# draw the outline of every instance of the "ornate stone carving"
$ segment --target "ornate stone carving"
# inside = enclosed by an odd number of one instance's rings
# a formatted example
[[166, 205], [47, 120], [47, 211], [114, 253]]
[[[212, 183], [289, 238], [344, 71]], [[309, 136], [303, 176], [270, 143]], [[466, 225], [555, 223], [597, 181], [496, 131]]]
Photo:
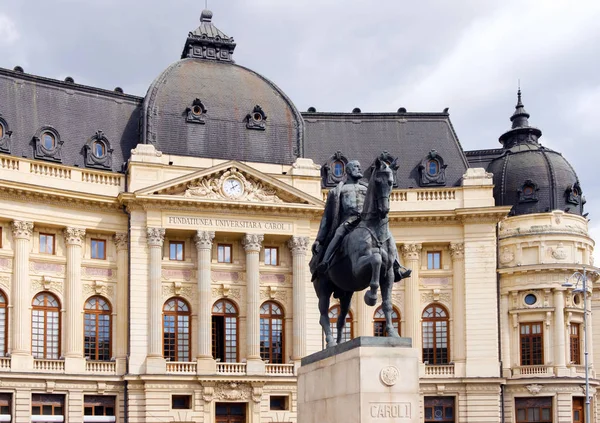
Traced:
[[192, 278], [192, 270], [186, 269], [162, 269], [161, 275], [163, 280], [181, 280], [190, 281]]
[[85, 283], [82, 287], [83, 294], [87, 297], [90, 296], [98, 295], [110, 298], [114, 298], [115, 289], [112, 284], [108, 284], [102, 281], [94, 281], [90, 284]]
[[68, 227], [64, 229], [64, 236], [66, 245], [71, 245], [82, 246], [85, 240], [85, 235], [86, 231], [82, 228]]
[[31, 285], [31, 293], [32, 295], [40, 291], [53, 291], [57, 293], [62, 294], [63, 288], [63, 284], [61, 280], [59, 280], [45, 276], [40, 279], [36, 279], [32, 280]]
[[30, 240], [33, 233], [33, 222], [19, 221], [16, 220], [12, 222], [13, 237], [16, 239], [23, 239]]
[[164, 283], [162, 286], [162, 295], [164, 299], [168, 298], [172, 296], [180, 296], [185, 298], [195, 303], [195, 290], [190, 286], [186, 286], [179, 282], [173, 282], [171, 283]]
[[208, 249], [212, 248], [212, 244], [215, 236], [215, 231], [204, 231], [198, 230], [194, 238], [195, 245], [198, 250], [203, 249]]
[[388, 386], [392, 386], [396, 384], [399, 378], [400, 374], [399, 369], [394, 366], [386, 366], [381, 370], [380, 374], [380, 378], [383, 383]]
[[403, 256], [406, 260], [418, 260], [420, 256], [422, 245], [420, 244], [403, 244], [401, 247], [401, 252]]
[[558, 246], [555, 248], [550, 248], [552, 257], [558, 260], [562, 260], [566, 259], [567, 255], [566, 249], [564, 247], [562, 242], [559, 242]]
[[153, 246], [159, 246], [159, 247], [163, 245], [165, 234], [165, 229], [163, 228], [154, 228], [148, 227], [147, 230], [147, 239], [148, 245]]
[[275, 286], [270, 286], [265, 289], [262, 289], [260, 293], [260, 297], [262, 301], [269, 300], [276, 300], [285, 303], [287, 300], [287, 294], [286, 290], [281, 290]]
[[128, 234], [126, 233], [117, 233], [113, 235], [113, 240], [116, 246], [117, 250], [118, 251], [122, 250], [127, 249], [128, 245]]
[[310, 247], [309, 238], [307, 237], [294, 236], [289, 239], [287, 243], [288, 247], [292, 252], [293, 255], [305, 255]]
[[448, 165], [444, 163], [444, 159], [436, 152], [438, 151], [432, 149], [428, 154], [421, 162], [418, 167], [420, 176], [419, 185], [422, 186], [442, 186], [446, 184], [445, 171]]
[[464, 243], [454, 243], [450, 245], [450, 254], [454, 260], [462, 260], [464, 257]]
[[531, 385], [526, 385], [527, 390], [533, 395], [536, 395], [542, 390], [543, 386], [538, 384], [529, 384]]
[[30, 261], [29, 266], [30, 272], [37, 274], [43, 274], [51, 272], [56, 274], [56, 276], [64, 276], [65, 270], [65, 265], [52, 263], [40, 262]]
[[[212, 175], [190, 182], [184, 194], [185, 197], [197, 197], [209, 199], [221, 199], [241, 201], [277, 203], [282, 203], [284, 202], [277, 194], [275, 190], [267, 187], [261, 182], [252, 178], [248, 178], [236, 168], [232, 168], [222, 173], [217, 180]], [[224, 190], [224, 182], [229, 179], [234, 179], [238, 180], [241, 186], [241, 192], [234, 196]]]
[[265, 130], [267, 117], [265, 113], [262, 109], [260, 105], [256, 105], [251, 113], [248, 113], [245, 118], [246, 122], [246, 126], [248, 129]]
[[38, 130], [36, 134], [33, 138], [35, 148], [34, 149], [34, 158], [39, 159], [57, 162], [62, 162], [61, 150], [64, 143], [59, 134], [55, 129], [49, 126], [44, 126]]
[[85, 163], [87, 167], [103, 169], [111, 169], [112, 165], [112, 154], [114, 150], [112, 149], [109, 141], [102, 131], [98, 130], [88, 141], [85, 145]]
[[430, 292], [426, 293], [425, 292], [421, 293], [421, 300], [422, 304], [428, 304], [432, 302], [439, 302], [443, 303], [448, 306], [451, 304], [451, 293], [447, 292], [442, 292], [438, 289], [435, 289]]
[[[248, 401], [252, 396], [253, 392], [253, 388], [247, 384], [234, 382], [227, 383], [217, 383], [214, 389], [213, 397], [215, 400], [236, 401]], [[205, 390], [206, 393], [206, 387]]]
[[131, 150], [131, 155], [134, 156], [158, 157], [162, 157], [162, 152], [157, 150], [156, 149], [153, 144], [138, 144], [135, 148]]
[[246, 252], [259, 252], [262, 246], [262, 243], [264, 239], [264, 235], [260, 234], [245, 234], [242, 240], [242, 244]]
[[499, 254], [499, 259], [500, 263], [504, 264], [508, 264], [514, 260], [514, 254], [508, 247], [504, 247], [500, 255]]
[[205, 124], [204, 116], [206, 115], [207, 110], [203, 103], [200, 99], [196, 98], [192, 102], [191, 106], [187, 107], [185, 110], [187, 114], [186, 121], [190, 123]]

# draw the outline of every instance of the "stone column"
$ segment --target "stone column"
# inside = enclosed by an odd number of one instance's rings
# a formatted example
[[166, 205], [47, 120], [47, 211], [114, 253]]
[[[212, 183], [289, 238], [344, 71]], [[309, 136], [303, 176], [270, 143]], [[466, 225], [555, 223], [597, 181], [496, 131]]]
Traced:
[[[404, 244], [401, 248], [401, 252], [404, 258], [405, 266], [412, 270], [411, 277], [405, 280], [405, 312], [406, 330], [403, 335], [412, 339], [412, 346], [422, 352], [421, 331], [421, 315], [422, 309], [420, 301], [420, 283], [419, 279], [421, 244]], [[419, 355], [419, 362], [423, 361], [421, 352]]]
[[246, 268], [247, 308], [246, 331], [247, 335], [246, 339], [247, 349], [247, 370], [248, 374], [264, 372], [264, 365], [260, 358], [260, 335], [259, 331], [260, 317], [259, 309], [260, 307], [260, 286], [259, 263], [259, 254], [264, 237], [262, 234], [246, 234], [242, 240], [242, 244], [246, 252]]
[[148, 275], [149, 290], [148, 307], [148, 350], [146, 364], [146, 372], [150, 374], [163, 373], [166, 369], [166, 363], [163, 356], [162, 345], [162, 286], [161, 282], [162, 258], [162, 249], [165, 233], [165, 228], [153, 228], [149, 227], [147, 230], [147, 239], [150, 257]]
[[555, 309], [554, 320], [554, 354], [555, 376], [568, 376], [568, 372], [566, 366], [566, 331], [564, 309], [565, 302], [564, 299], [564, 290], [560, 289], [554, 289], [554, 305]]
[[455, 363], [455, 374], [458, 376], [464, 375], [464, 367], [466, 363], [466, 337], [465, 316], [464, 312], [465, 308], [465, 298], [464, 243], [455, 243], [450, 245], [450, 253], [452, 258], [453, 270], [453, 293], [452, 300], [454, 313], [453, 318], [452, 333], [450, 339], [452, 341], [451, 358]]
[[202, 231], [198, 230], [194, 239], [197, 250], [197, 292], [198, 302], [197, 307], [198, 323], [197, 336], [198, 354], [197, 358], [198, 362], [197, 366], [198, 374], [210, 374], [216, 372], [216, 362], [212, 355], [212, 304], [211, 281], [211, 255], [213, 240], [215, 236], [215, 231]]
[[128, 337], [127, 329], [128, 327], [128, 233], [116, 233], [113, 237], [117, 252], [117, 281], [116, 304], [113, 306], [116, 310], [116, 335], [113, 341], [113, 349], [116, 360], [117, 374], [124, 374], [126, 370], [127, 349]]
[[510, 346], [511, 338], [510, 334], [513, 330], [510, 324], [509, 317], [509, 295], [506, 293], [501, 295], [500, 304], [500, 324], [502, 339], [501, 359], [502, 363], [502, 377], [511, 377], [511, 369], [513, 364], [511, 354], [511, 344]]
[[64, 337], [65, 345], [64, 349], [65, 363], [65, 370], [68, 372], [81, 372], [85, 371], [85, 362], [83, 358], [83, 299], [82, 294], [81, 271], [82, 249], [85, 239], [85, 229], [72, 227], [67, 227], [64, 231], [64, 236], [66, 247], [66, 267], [65, 290], [64, 298], [65, 302], [65, 314]]
[[306, 322], [307, 318], [306, 313], [306, 291], [307, 271], [306, 257], [309, 246], [309, 237], [303, 237], [293, 236], [288, 242], [288, 246], [292, 252], [293, 262], [293, 318], [292, 322], [293, 328], [292, 359], [297, 362], [306, 355]]
[[11, 366], [13, 370], [33, 370], [33, 361], [31, 353], [31, 317], [30, 306], [32, 300], [29, 273], [29, 255], [31, 247], [31, 240], [33, 232], [33, 222], [19, 221], [12, 221], [12, 228], [14, 247], [13, 277], [12, 286], [12, 294], [13, 312], [11, 318], [12, 345], [9, 345], [12, 357], [11, 362]]

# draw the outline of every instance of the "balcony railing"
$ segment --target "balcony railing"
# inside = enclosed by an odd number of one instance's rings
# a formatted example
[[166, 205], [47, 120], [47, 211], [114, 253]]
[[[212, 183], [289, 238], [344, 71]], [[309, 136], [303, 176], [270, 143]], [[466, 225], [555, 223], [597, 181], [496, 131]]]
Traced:
[[34, 370], [38, 370], [40, 371], [47, 372], [62, 373], [65, 369], [65, 365], [64, 360], [39, 359], [34, 359]]
[[11, 367], [11, 361], [10, 357], [0, 357], [0, 371], [10, 371]]
[[116, 362], [112, 361], [86, 361], [86, 372], [104, 374], [116, 374]]
[[166, 362], [166, 373], [189, 374], [197, 374], [197, 362], [180, 362], [174, 361], [176, 362]]
[[266, 375], [283, 376], [294, 376], [294, 364], [266, 364]]
[[222, 375], [246, 375], [246, 363], [239, 363], [217, 362], [217, 374]]
[[553, 376], [554, 374], [553, 367], [544, 365], [533, 365], [529, 366], [523, 366], [513, 367], [512, 372], [514, 377], [544, 376]]
[[438, 365], [431, 365], [425, 364], [425, 377], [430, 378], [454, 377], [455, 373], [455, 369], [454, 364]]

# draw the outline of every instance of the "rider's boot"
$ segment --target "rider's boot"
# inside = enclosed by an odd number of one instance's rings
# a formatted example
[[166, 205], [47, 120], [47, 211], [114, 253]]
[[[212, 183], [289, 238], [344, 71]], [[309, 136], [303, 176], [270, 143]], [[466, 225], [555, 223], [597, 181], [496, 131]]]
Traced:
[[393, 265], [394, 275], [394, 282], [397, 282], [403, 279], [410, 277], [412, 270], [408, 269], [401, 265], [400, 264], [397, 260], [395, 260]]

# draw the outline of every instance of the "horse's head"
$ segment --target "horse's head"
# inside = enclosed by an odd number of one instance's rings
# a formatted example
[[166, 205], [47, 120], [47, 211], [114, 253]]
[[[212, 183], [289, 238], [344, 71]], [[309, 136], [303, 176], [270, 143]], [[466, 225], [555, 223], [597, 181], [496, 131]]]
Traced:
[[396, 160], [390, 165], [380, 158], [376, 158], [375, 165], [371, 177], [370, 184], [374, 192], [375, 202], [377, 214], [381, 218], [385, 218], [388, 214], [390, 210], [390, 203], [389, 198], [393, 187], [394, 175], [394, 170], [397, 170]]

